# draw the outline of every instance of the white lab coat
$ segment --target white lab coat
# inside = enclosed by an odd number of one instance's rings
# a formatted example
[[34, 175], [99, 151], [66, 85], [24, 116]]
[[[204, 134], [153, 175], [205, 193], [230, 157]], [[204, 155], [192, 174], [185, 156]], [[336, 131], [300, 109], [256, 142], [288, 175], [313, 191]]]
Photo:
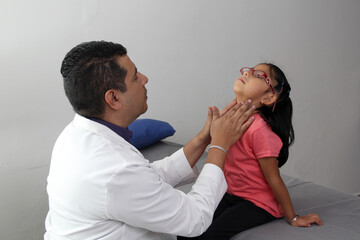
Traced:
[[137, 149], [107, 127], [76, 114], [74, 120], [66, 127], [57, 140], [53, 150], [47, 188], [49, 199], [49, 210], [46, 220], [46, 227], [45, 240], [68, 240], [73, 239], [92, 240], [96, 239], [109, 240], [156, 240], [166, 238], [166, 234], [192, 236], [200, 235], [210, 225], [215, 208], [221, 199], [227, 188], [222, 170], [213, 164], [205, 164], [191, 192], [187, 194], [173, 188], [177, 184], [195, 177], [197, 172], [191, 169], [182, 148], [169, 157], [150, 164]]

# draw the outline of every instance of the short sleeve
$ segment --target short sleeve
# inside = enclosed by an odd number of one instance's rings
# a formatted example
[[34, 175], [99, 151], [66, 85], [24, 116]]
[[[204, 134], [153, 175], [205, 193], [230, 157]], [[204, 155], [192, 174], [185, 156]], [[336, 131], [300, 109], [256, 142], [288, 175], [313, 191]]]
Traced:
[[278, 157], [281, 149], [282, 147], [282, 142], [280, 138], [267, 126], [262, 126], [264, 127], [259, 128], [255, 131], [252, 134], [251, 138], [253, 143], [253, 147], [254, 155], [255, 155], [257, 159], [268, 157]]

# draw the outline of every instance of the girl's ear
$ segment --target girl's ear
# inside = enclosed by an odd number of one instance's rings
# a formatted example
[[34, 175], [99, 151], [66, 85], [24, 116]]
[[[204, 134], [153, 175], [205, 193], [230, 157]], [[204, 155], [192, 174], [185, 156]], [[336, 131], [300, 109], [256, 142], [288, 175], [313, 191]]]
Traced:
[[106, 90], [105, 97], [105, 101], [108, 105], [111, 108], [115, 110], [119, 110], [121, 107], [120, 95], [120, 91], [119, 90], [111, 89], [107, 91]]
[[261, 101], [261, 103], [267, 106], [271, 106], [272, 105], [276, 102], [277, 98], [277, 95], [271, 93], [271, 94], [268, 95], [264, 97]]

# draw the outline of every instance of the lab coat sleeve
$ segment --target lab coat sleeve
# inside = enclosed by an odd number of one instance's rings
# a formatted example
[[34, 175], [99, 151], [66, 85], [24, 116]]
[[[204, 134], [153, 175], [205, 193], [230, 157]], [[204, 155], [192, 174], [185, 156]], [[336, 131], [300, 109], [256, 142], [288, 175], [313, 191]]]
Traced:
[[[226, 190], [227, 186], [225, 180], [222, 170], [213, 164], [205, 164], [205, 165], [191, 191], [187, 194], [175, 189], [170, 185], [165, 182], [149, 164], [129, 164], [125, 165], [114, 174], [108, 184], [106, 198], [106, 205], [105, 209], [107, 217], [114, 220], [121, 221], [131, 226], [150, 230], [151, 231], [186, 236], [195, 236], [199, 235], [205, 231], [211, 223], [214, 211]], [[174, 171], [169, 169], [170, 176]]]
[[150, 165], [154, 170], [164, 181], [172, 186], [178, 186], [182, 184], [193, 182], [199, 174], [197, 167], [191, 168], [189, 163], [185, 155], [183, 148], [181, 148], [170, 156], [152, 163]]

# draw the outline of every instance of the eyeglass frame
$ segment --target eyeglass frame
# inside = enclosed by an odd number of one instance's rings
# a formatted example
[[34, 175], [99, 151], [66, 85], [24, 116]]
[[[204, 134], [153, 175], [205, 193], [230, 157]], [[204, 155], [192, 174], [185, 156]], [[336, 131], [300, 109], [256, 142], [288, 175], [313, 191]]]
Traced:
[[[240, 73], [243, 75], [245, 71], [242, 70], [247, 69], [249, 69], [250, 70], [252, 75], [255, 77], [259, 77], [265, 80], [266, 82], [273, 94], [275, 94], [275, 92], [271, 84], [269, 79], [266, 74], [266, 73], [261, 70], [256, 70], [252, 68], [248, 67], [243, 67], [240, 69]], [[255, 75], [254, 73], [255, 71], [263, 73], [261, 74], [263, 75]]]
[[[271, 84], [269, 79], [266, 74], [266, 73], [261, 70], [256, 70], [252, 68], [248, 67], [242, 67], [240, 70], [240, 72], [243, 76], [244, 72], [248, 72], [243, 70], [245, 69], [249, 69], [252, 75], [253, 76], [259, 78], [260, 76], [260, 78], [265, 80], [270, 89], [272, 93], [276, 95], [276, 94]], [[274, 112], [277, 100], [276, 100], [273, 106], [272, 112]], [[260, 75], [255, 75], [254, 73], [255, 71], [263, 73]]]

